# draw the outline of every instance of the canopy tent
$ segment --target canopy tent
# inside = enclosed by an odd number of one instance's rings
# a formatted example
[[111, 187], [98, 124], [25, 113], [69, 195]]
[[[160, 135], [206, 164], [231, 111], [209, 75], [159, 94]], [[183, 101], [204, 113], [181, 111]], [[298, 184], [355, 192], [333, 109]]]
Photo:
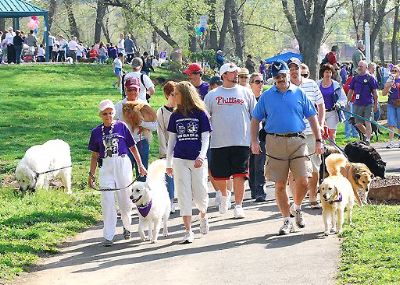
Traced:
[[303, 58], [302, 56], [303, 55], [292, 52], [287, 52], [265, 59], [265, 63], [270, 64], [276, 61], [281, 60], [287, 62], [290, 58], [294, 57], [300, 59], [302, 62]]
[[44, 37], [46, 45], [46, 61], [50, 60], [49, 59], [49, 55], [48, 34], [48, 11], [33, 5], [22, 0], [0, 0], [0, 18], [9, 18], [13, 19], [13, 25], [14, 29], [19, 29], [19, 18], [26, 17], [36, 16], [40, 16], [44, 17], [44, 22], [45, 26]]

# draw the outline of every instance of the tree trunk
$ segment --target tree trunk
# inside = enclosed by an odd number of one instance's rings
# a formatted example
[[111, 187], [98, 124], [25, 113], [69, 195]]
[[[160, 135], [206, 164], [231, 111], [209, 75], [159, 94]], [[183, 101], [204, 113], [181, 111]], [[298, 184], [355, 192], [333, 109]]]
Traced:
[[299, 44], [300, 53], [304, 56], [304, 61], [309, 67], [311, 78], [316, 79], [317, 77], [317, 73], [318, 53], [321, 43], [325, 28], [325, 20], [327, 0], [314, 0], [312, 12], [309, 4], [305, 6], [303, 1], [293, 0], [296, 19], [292, 14], [288, 7], [289, 7], [287, 0], [281, 0], [282, 2], [284, 13]]
[[79, 32], [75, 18], [73, 11], [73, 5], [72, 0], [64, 0], [64, 4], [67, 12], [69, 24], [70, 26], [70, 36], [75, 36], [79, 39], [80, 37]]
[[50, 0], [49, 3], [49, 13], [48, 15], [49, 17], [48, 22], [48, 26], [50, 32], [51, 30], [52, 25], [54, 18], [54, 16], [56, 12], [57, 5], [57, 1], [55, 0]]
[[96, 43], [100, 42], [101, 38], [101, 34], [103, 25], [103, 20], [105, 16], [107, 7], [104, 3], [104, 0], [98, 0], [97, 4], [96, 15], [95, 27], [94, 36], [94, 42]]
[[225, 45], [225, 41], [231, 16], [231, 6], [233, 5], [233, 1], [235, 0], [225, 0], [224, 16], [220, 32], [219, 47], [219, 49], [223, 50]]
[[384, 46], [383, 36], [383, 32], [381, 31], [379, 34], [379, 53], [380, 61], [382, 65], [385, 63]]
[[370, 41], [370, 45], [371, 61], [374, 61], [375, 43], [376, 40], [378, 36], [380, 30], [383, 24], [383, 21], [386, 14], [385, 10], [387, 5], [388, 0], [384, 0], [378, 1], [376, 3], [376, 10], [374, 11], [374, 15], [376, 15], [374, 21], [372, 20], [371, 15], [372, 11], [371, 10], [371, 5], [370, 0], [366, 0], [365, 2], [364, 21], [364, 25], [367, 20], [368, 20], [371, 28]]
[[218, 37], [217, 32], [216, 15], [215, 11], [216, 7], [216, 0], [208, 0], [207, 3], [208, 3], [209, 11], [209, 18], [208, 22], [209, 32], [209, 46], [210, 48], [215, 50], [216, 52], [218, 49]]
[[1, 31], [5, 31], [6, 30], [5, 25], [5, 18], [0, 18], [0, 29]]
[[108, 18], [105, 24], [102, 20], [101, 26], [103, 27], [101, 28], [105, 37], [107, 42], [110, 43], [111, 43], [111, 39], [108, 27]]
[[[157, 57], [159, 54], [159, 49], [158, 44], [159, 46], [158, 40], [158, 36], [156, 32], [154, 31], [153, 30], [152, 37], [152, 41], [154, 44], [154, 55]], [[136, 39], [134, 42], [135, 46], [136, 44]]]
[[189, 46], [189, 50], [191, 53], [195, 53], [197, 50], [197, 40], [196, 35], [194, 31], [194, 21], [193, 16], [194, 12], [190, 5], [188, 5], [186, 11], [187, 30], [189, 37], [189, 43], [188, 41]]
[[231, 18], [235, 42], [235, 54], [239, 59], [243, 60], [243, 53], [244, 39], [243, 37], [241, 25], [239, 21], [239, 16], [237, 7], [235, 1], [232, 1], [231, 12]]
[[393, 25], [393, 31], [391, 43], [392, 55], [392, 62], [393, 64], [397, 64], [398, 56], [397, 49], [398, 45], [397, 39], [399, 27], [399, 9], [400, 1], [398, 0], [397, 0], [395, 4], [395, 11]]

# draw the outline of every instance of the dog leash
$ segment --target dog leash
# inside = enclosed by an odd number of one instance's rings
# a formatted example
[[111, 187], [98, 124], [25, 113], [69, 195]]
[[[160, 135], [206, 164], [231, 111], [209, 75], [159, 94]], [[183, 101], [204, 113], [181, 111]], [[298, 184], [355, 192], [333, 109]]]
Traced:
[[37, 172], [33, 170], [32, 170], [35, 174], [35, 182], [33, 188], [34, 189], [35, 189], [38, 179], [39, 176], [45, 174], [53, 172], [64, 169], [68, 168], [72, 168], [72, 165], [70, 165], [68, 166], [62, 167], [55, 169], [50, 170], [42, 172]]
[[124, 187], [118, 188], [102, 188], [94, 187], [91, 189], [97, 190], [95, 191], [106, 192], [117, 191], [126, 189], [133, 185], [137, 180], [138, 178], [136, 177], [130, 184]]
[[388, 128], [384, 126], [373, 120], [370, 120], [366, 118], [349, 111], [342, 107], [341, 107], [338, 109], [344, 112], [354, 116], [365, 121], [367, 121], [377, 126], [378, 127], [388, 131], [392, 133], [397, 134], [395, 131], [391, 130]]

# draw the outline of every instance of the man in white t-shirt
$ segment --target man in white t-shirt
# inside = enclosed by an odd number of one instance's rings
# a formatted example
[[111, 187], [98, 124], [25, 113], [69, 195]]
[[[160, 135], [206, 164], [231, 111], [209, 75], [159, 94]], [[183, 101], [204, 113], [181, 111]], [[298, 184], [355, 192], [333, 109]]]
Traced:
[[133, 71], [125, 75], [124, 80], [125, 83], [127, 79], [132, 78], [138, 78], [140, 82], [140, 88], [139, 99], [146, 101], [147, 100], [155, 93], [155, 90], [154, 85], [150, 78], [145, 74], [141, 73], [142, 65], [143, 67], [143, 62], [141, 58], [140, 57], [136, 57], [132, 59], [132, 63], [131, 63]]
[[[307, 78], [303, 78], [301, 75], [301, 61], [297, 58], [290, 58], [288, 62], [288, 66], [290, 71], [290, 83], [300, 87], [305, 93], [307, 97], [313, 104], [316, 108], [318, 113], [318, 121], [322, 131], [324, 125], [325, 119], [325, 106], [323, 97], [321, 92], [318, 86], [314, 80]], [[311, 156], [311, 160], [313, 169], [312, 176], [308, 181], [308, 189], [311, 208], [316, 209], [321, 208], [317, 200], [317, 186], [319, 175], [319, 170], [321, 162], [321, 158], [320, 155], [315, 154]], [[306, 140], [309, 151], [312, 152], [315, 148], [315, 138], [312, 131], [309, 123], [307, 119], [304, 119], [306, 126], [304, 133], [306, 136]]]
[[245, 180], [248, 176], [248, 163], [250, 152], [250, 127], [251, 115], [256, 103], [255, 97], [250, 89], [238, 85], [238, 73], [240, 69], [233, 63], [226, 63], [220, 67], [220, 74], [223, 81], [223, 85], [218, 87], [207, 94], [204, 99], [207, 109], [211, 117], [211, 122], [213, 130], [210, 143], [211, 151], [210, 171], [215, 181], [216, 186], [222, 195], [219, 210], [221, 214], [225, 213], [230, 207], [230, 191], [227, 191], [227, 181], [233, 176], [233, 185], [235, 196], [234, 218], [244, 218], [244, 213], [242, 205], [244, 194], [244, 184]]

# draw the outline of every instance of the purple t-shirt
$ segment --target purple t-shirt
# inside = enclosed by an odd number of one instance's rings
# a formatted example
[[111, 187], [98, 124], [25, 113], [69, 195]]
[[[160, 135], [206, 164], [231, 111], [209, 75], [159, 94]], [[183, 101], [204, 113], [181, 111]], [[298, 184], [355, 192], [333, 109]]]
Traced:
[[350, 90], [354, 90], [354, 94], [355, 98], [354, 105], [362, 106], [366, 106], [374, 103], [373, 94], [372, 96], [372, 91], [378, 88], [378, 85], [376, 79], [372, 76], [368, 74], [364, 74], [366, 75], [358, 75], [354, 76], [350, 84]]
[[95, 152], [99, 153], [100, 158], [104, 158], [111, 155], [119, 155], [128, 154], [129, 148], [135, 145], [135, 142], [126, 124], [120, 121], [116, 121], [114, 127], [112, 134], [110, 134], [111, 127], [105, 127], [104, 130], [105, 137], [103, 142], [102, 128], [102, 124], [98, 126], [92, 130], [90, 140], [88, 145], [88, 149]]
[[201, 140], [201, 134], [204, 132], [211, 131], [211, 127], [209, 119], [206, 113], [202, 111], [198, 110], [192, 110], [188, 116], [188, 117], [183, 116], [181, 113], [175, 112], [171, 115], [167, 129], [169, 132], [176, 133], [177, 135], [176, 143], [174, 149], [174, 157], [177, 158], [191, 160], [195, 160], [200, 153], [202, 143]]
[[320, 90], [323, 96], [325, 107], [327, 109], [332, 109], [334, 105], [334, 89], [333, 84], [327, 87], [323, 87], [322, 83], [321, 85], [320, 83]]
[[394, 100], [396, 99], [400, 99], [400, 78], [396, 79], [392, 86], [390, 90], [388, 102], [393, 105]]
[[209, 89], [209, 83], [205, 82], [201, 82], [203, 83], [201, 84], [197, 87], [195, 88], [197, 89], [200, 96], [203, 101], [205, 96], [208, 93]]

